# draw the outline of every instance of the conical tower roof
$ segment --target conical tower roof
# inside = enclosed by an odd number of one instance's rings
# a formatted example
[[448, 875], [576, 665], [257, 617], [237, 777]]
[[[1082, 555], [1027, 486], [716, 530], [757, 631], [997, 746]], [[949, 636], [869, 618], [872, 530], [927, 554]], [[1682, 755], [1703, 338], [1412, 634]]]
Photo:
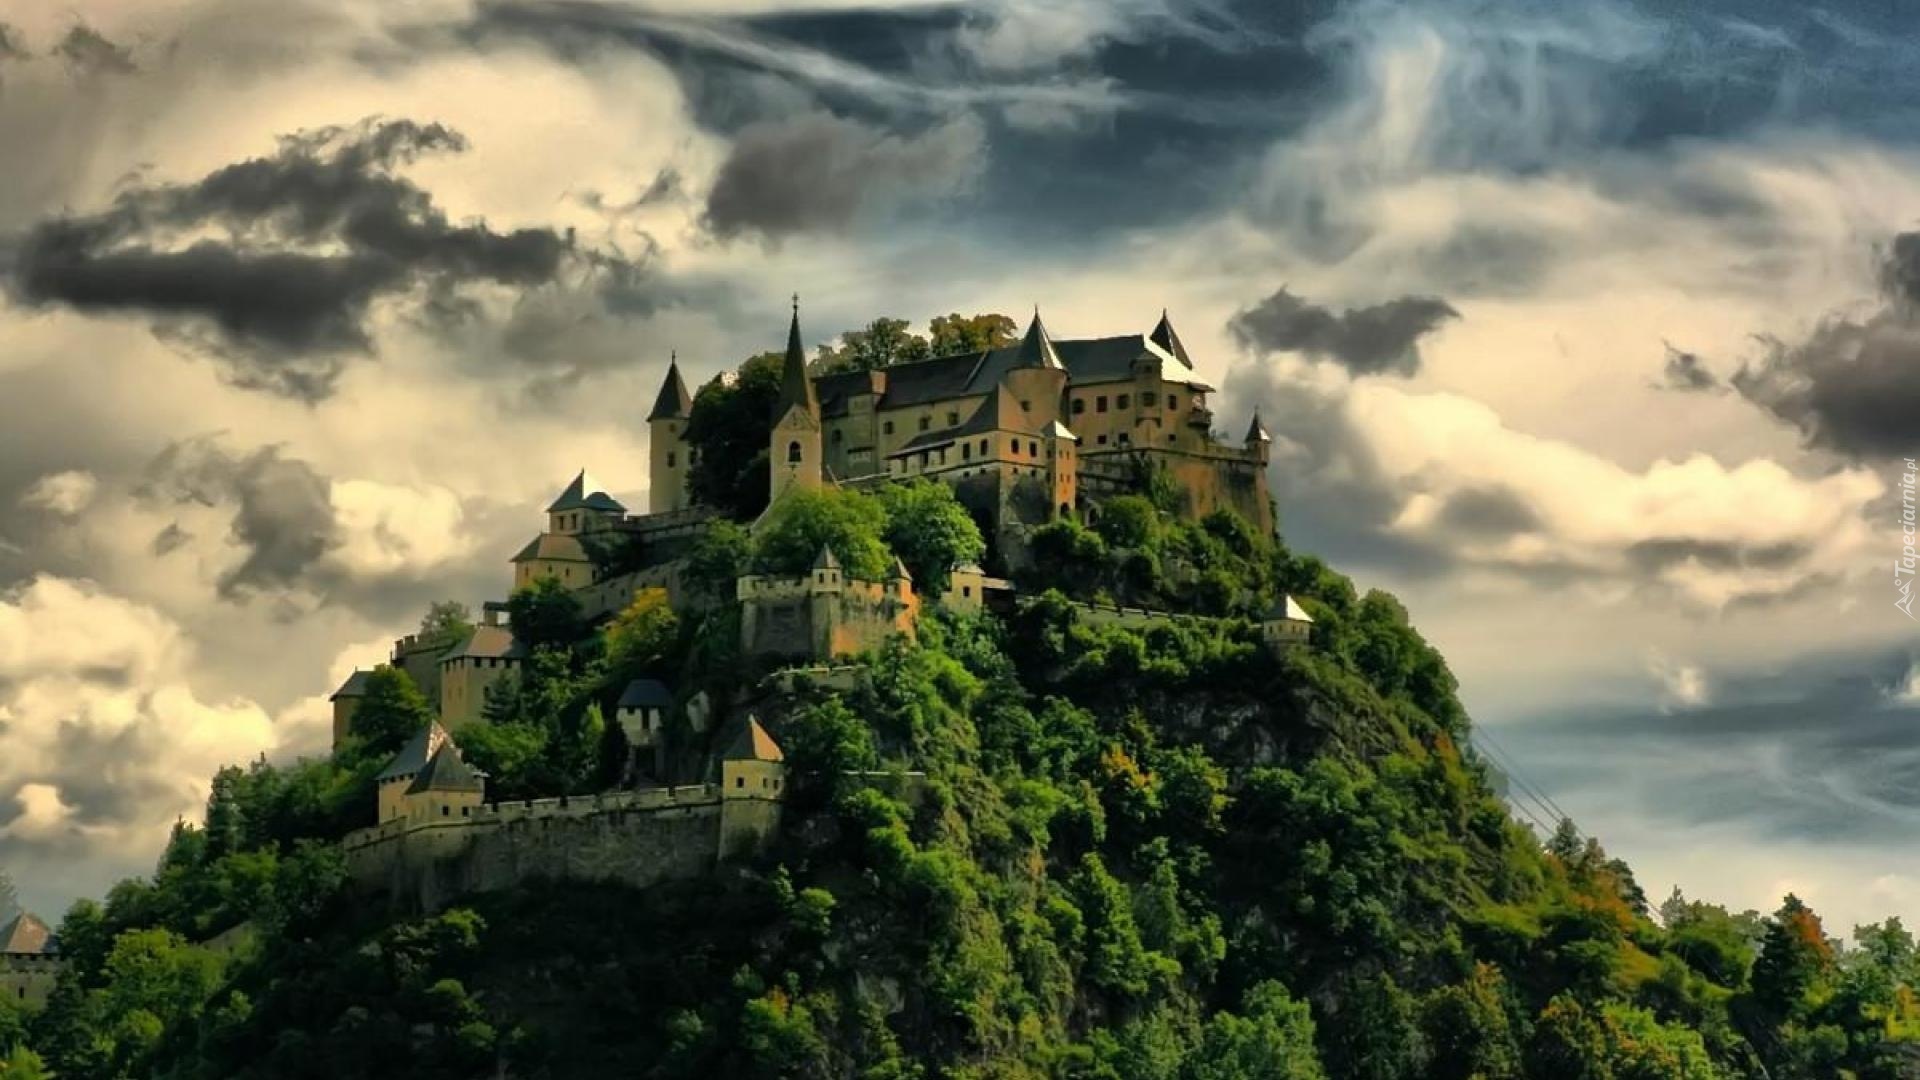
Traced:
[[811, 567], [816, 570], [841, 570], [841, 565], [830, 546], [824, 544]]
[[689, 416], [692, 400], [677, 366], [677, 355], [670, 359], [669, 367], [652, 409], [647, 417], [648, 421], [663, 419], [682, 419]]
[[30, 913], [21, 912], [4, 925], [0, 925], [0, 954], [39, 954], [47, 951], [53, 938], [51, 929], [41, 920]]
[[1149, 336], [1149, 340], [1190, 369], [1194, 367], [1189, 355], [1171, 323], [1167, 312], [1164, 308], [1160, 320]]
[[1249, 444], [1260, 442], [1271, 442], [1272, 438], [1264, 426], [1257, 410], [1253, 414], [1245, 440]]
[[1043, 324], [1036, 308], [1013, 364], [1013, 368], [1040, 368], [1063, 370], [1065, 369]]
[[784, 417], [795, 405], [817, 420], [819, 416], [819, 406], [815, 390], [807, 372], [807, 361], [798, 323], [798, 300], [795, 296], [788, 342], [782, 366], [781, 393], [775, 409], [775, 420]]
[[457, 748], [449, 742], [442, 745], [407, 789], [407, 794], [425, 793], [431, 791], [484, 793], [484, 781], [482, 776], [462, 759]]

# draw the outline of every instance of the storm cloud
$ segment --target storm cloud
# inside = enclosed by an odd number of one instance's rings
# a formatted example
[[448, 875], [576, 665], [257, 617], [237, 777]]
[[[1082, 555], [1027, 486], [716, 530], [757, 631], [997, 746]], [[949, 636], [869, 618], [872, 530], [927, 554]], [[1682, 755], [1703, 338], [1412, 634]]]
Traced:
[[844, 231], [862, 218], [882, 215], [909, 204], [937, 203], [966, 191], [985, 165], [986, 142], [983, 126], [971, 117], [959, 117], [912, 135], [897, 134], [820, 111], [789, 119], [751, 124], [738, 134], [708, 193], [705, 215], [707, 227], [722, 239], [754, 233], [772, 242], [799, 233]]
[[1284, 286], [1264, 300], [1235, 314], [1228, 324], [1228, 331], [1243, 348], [1254, 353], [1299, 352], [1311, 357], [1336, 361], [1355, 375], [1388, 375], [1413, 376], [1420, 368], [1419, 340], [1460, 314], [1444, 300], [1428, 296], [1408, 296], [1370, 306], [1336, 311], [1300, 298]]
[[[42, 221], [14, 242], [12, 292], [28, 305], [61, 305], [89, 312], [147, 315], [159, 335], [216, 356], [234, 383], [313, 402], [329, 396], [349, 356], [375, 351], [368, 313], [377, 300], [427, 294], [441, 300], [462, 285], [478, 281], [525, 288], [556, 280], [573, 249], [572, 237], [547, 229], [492, 230], [483, 222], [453, 224], [426, 191], [393, 171], [422, 154], [463, 150], [462, 136], [442, 126], [397, 120], [304, 132], [283, 138], [276, 154], [226, 166], [191, 184], [141, 186], [125, 192], [105, 212]], [[224, 230], [223, 236], [184, 239], [210, 229]]]
[[[340, 541], [332, 499], [332, 481], [306, 462], [286, 457], [279, 447], [263, 447], [246, 454], [233, 454], [209, 436], [180, 441], [164, 449], [149, 466], [149, 481], [142, 493], [151, 500], [233, 506], [230, 539], [244, 552], [241, 561], [221, 574], [218, 590], [226, 599], [239, 599], [259, 591], [285, 591], [301, 585], [306, 577]], [[173, 524], [155, 540], [155, 549], [176, 547], [185, 539]]]
[[131, 74], [137, 70], [130, 49], [115, 43], [85, 23], [76, 23], [53, 49], [52, 53], [66, 63], [70, 70], [81, 76]]
[[1697, 354], [1675, 348], [1669, 344], [1661, 380], [1657, 385], [1665, 389], [1695, 392], [1716, 392], [1725, 388], [1722, 382], [1705, 365], [1701, 357]]

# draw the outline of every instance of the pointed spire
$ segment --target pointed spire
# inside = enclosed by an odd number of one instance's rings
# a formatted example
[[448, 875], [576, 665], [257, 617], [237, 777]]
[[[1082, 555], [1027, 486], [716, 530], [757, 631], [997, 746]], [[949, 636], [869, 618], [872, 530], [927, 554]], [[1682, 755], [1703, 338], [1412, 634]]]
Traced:
[[1172, 326], [1167, 312], [1164, 308], [1160, 320], [1149, 336], [1149, 340], [1187, 367], [1192, 370], [1193, 364], [1182, 342]]
[[590, 509], [617, 512], [624, 512], [624, 506], [610, 496], [583, 468], [547, 509], [548, 513], [579, 509]]
[[723, 754], [723, 759], [729, 761], [747, 761], [784, 762], [784, 755], [781, 749], [754, 715], [749, 714], [744, 725]]
[[1036, 305], [1032, 319], [1022, 341], [1014, 364], [1015, 368], [1042, 368], [1060, 370], [1064, 368], [1042, 322]]
[[677, 366], [677, 352], [671, 355], [669, 367], [652, 409], [647, 417], [648, 421], [663, 419], [685, 419], [690, 413], [692, 400]]
[[788, 342], [782, 368], [781, 395], [776, 407], [775, 420], [785, 415], [792, 407], [799, 406], [810, 416], [818, 419], [819, 407], [813, 384], [807, 373], [807, 362], [798, 322], [798, 294], [793, 296], [793, 310]]
[[828, 544], [824, 544], [813, 565], [814, 570], [841, 570], [841, 565]]
[[887, 574], [887, 580], [899, 580], [911, 582], [913, 579], [903, 560], [896, 556]]
[[1272, 438], [1264, 426], [1257, 410], [1253, 414], [1245, 440], [1247, 444], [1271, 442]]

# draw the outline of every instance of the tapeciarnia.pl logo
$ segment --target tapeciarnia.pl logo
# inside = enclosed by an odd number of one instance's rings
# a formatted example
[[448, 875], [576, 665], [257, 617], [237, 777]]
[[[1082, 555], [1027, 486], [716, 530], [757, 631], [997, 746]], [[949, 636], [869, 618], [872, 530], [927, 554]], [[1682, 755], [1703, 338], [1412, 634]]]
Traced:
[[1900, 479], [1901, 499], [1901, 528], [1903, 543], [1901, 555], [1894, 563], [1896, 595], [1895, 606], [1916, 621], [1920, 621], [1914, 610], [1914, 581], [1916, 570], [1916, 476], [1920, 471], [1915, 458], [1904, 459], [1905, 470]]

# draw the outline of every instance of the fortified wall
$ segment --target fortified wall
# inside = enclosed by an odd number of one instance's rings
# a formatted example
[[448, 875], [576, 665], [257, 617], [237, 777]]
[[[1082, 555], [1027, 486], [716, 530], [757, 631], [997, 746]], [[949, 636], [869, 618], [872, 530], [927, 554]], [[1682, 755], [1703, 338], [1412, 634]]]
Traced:
[[883, 583], [848, 577], [830, 550], [824, 550], [807, 576], [782, 578], [747, 575], [738, 579], [736, 590], [741, 606], [741, 648], [748, 655], [793, 659], [826, 660], [879, 648], [894, 634], [913, 636], [920, 603], [903, 568], [897, 567]]
[[0, 954], [0, 996], [15, 1005], [37, 1010], [53, 991], [64, 962], [54, 953], [20, 954]]
[[471, 818], [423, 821], [404, 817], [349, 834], [341, 844], [350, 878], [366, 894], [383, 894], [402, 910], [436, 911], [463, 894], [501, 889], [535, 879], [609, 881], [640, 887], [708, 873], [720, 857], [761, 841], [778, 827], [780, 791], [741, 793], [723, 799], [719, 784], [702, 784], [580, 797], [493, 803], [474, 808]]

